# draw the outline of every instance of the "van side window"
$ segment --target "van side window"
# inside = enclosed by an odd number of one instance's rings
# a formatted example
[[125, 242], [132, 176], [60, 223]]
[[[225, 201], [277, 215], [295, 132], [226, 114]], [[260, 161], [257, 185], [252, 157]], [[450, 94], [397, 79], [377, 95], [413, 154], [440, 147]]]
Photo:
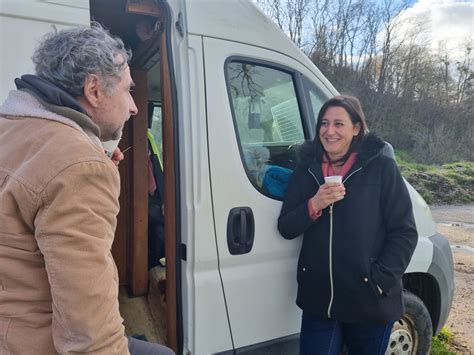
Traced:
[[296, 164], [295, 146], [304, 142], [305, 136], [293, 75], [283, 70], [252, 63], [240, 61], [231, 61], [226, 63], [226, 71], [228, 90], [232, 108], [235, 128], [245, 169], [251, 182], [259, 191], [272, 198], [281, 199], [285, 193], [288, 181]]

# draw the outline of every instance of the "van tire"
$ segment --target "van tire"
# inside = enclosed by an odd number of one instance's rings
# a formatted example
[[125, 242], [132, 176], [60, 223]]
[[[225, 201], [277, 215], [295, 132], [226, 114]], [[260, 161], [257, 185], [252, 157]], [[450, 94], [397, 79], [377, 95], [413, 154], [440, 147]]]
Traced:
[[395, 322], [391, 333], [387, 350], [386, 355], [412, 354], [423, 355], [430, 353], [433, 333], [431, 318], [429, 312], [421, 299], [409, 291], [404, 291], [403, 296], [405, 307], [405, 312], [401, 319]]

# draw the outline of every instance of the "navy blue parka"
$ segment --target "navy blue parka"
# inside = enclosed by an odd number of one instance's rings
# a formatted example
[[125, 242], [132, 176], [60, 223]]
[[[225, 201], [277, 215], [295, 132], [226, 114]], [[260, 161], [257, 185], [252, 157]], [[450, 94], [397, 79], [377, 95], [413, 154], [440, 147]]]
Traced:
[[[387, 146], [382, 140], [370, 133], [362, 143], [355, 163], [344, 178], [345, 198], [322, 210], [322, 215], [316, 220], [310, 219], [307, 202], [324, 182], [321, 166], [323, 152], [321, 145], [314, 142], [305, 144], [301, 150], [301, 162], [291, 178], [278, 221], [278, 229], [285, 239], [294, 239], [303, 233], [303, 242], [298, 262], [297, 275], [298, 286], [297, 305], [306, 312], [350, 323], [384, 324], [399, 319], [404, 311], [402, 296], [402, 276], [408, 265], [417, 243], [417, 233], [412, 210], [412, 205], [407, 188], [394, 159], [383, 153]], [[384, 291], [381, 295], [377, 288], [377, 284]]]

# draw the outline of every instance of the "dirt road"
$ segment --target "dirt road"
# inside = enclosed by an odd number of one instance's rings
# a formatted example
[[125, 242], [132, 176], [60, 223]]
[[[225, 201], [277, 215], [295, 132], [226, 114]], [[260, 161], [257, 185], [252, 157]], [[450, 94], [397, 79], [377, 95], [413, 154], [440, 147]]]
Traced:
[[455, 272], [455, 293], [452, 308], [446, 325], [451, 329], [455, 336], [455, 347], [460, 354], [474, 354], [474, 204], [461, 206], [439, 206], [430, 208], [437, 223], [437, 227], [439, 232], [449, 239], [453, 253]]

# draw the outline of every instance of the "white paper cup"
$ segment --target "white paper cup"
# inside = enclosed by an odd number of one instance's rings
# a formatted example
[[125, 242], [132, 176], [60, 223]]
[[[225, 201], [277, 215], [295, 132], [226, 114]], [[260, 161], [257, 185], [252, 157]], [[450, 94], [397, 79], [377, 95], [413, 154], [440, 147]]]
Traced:
[[111, 158], [115, 149], [116, 149], [120, 141], [120, 139], [116, 140], [113, 140], [102, 142], [103, 147], [107, 155]]
[[325, 177], [324, 178], [326, 183], [342, 183], [342, 176], [327, 176]]

